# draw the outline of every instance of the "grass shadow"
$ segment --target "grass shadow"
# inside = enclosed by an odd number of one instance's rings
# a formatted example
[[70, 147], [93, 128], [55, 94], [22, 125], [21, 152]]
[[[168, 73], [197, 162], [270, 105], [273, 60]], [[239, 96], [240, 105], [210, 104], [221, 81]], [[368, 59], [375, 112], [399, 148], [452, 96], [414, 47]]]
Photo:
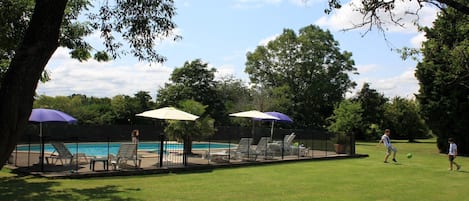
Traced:
[[465, 170], [458, 170], [457, 172], [465, 173], [465, 174], [469, 173], [469, 171]]
[[122, 192], [133, 191], [141, 191], [137, 188], [129, 188], [122, 190], [118, 186], [110, 185], [100, 187], [84, 189], [68, 188], [60, 188], [61, 183], [51, 180], [44, 179], [31, 182], [31, 176], [24, 177], [22, 176], [12, 176], [10, 177], [4, 177], [0, 178], [0, 200], [31, 200], [35, 201], [52, 200], [105, 200], [128, 201], [138, 201], [141, 199], [125, 198], [122, 197]]

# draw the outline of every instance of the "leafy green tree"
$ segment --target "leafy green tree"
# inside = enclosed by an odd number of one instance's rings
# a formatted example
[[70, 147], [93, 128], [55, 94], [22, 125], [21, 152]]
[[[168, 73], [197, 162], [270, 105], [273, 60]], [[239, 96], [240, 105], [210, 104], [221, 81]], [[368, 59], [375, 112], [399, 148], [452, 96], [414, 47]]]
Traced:
[[349, 134], [357, 129], [361, 127], [362, 121], [362, 114], [363, 110], [360, 104], [349, 100], [344, 100], [333, 110], [333, 115], [328, 118], [331, 124], [327, 127], [329, 131], [343, 135], [345, 134]]
[[[128, 124], [138, 120], [135, 118], [135, 114], [148, 110], [154, 104], [147, 92], [140, 91], [133, 97], [126, 95], [117, 95], [112, 98], [105, 98], [87, 97], [86, 95], [76, 94], [69, 96], [61, 96], [51, 97], [43, 95], [37, 97], [36, 101], [34, 103], [34, 108], [48, 108], [57, 109], [68, 113], [76, 118], [80, 124], [96, 125], [115, 124]], [[145, 122], [143, 119], [141, 122]]]
[[138, 104], [138, 110], [143, 112], [144, 111], [148, 110], [152, 108], [154, 104], [151, 100], [152, 100], [152, 98], [149, 93], [150, 92], [144, 91], [140, 91], [135, 94], [134, 95], [135, 98]]
[[356, 134], [356, 138], [360, 138], [368, 140], [376, 137], [377, 128], [379, 128], [383, 124], [385, 108], [385, 105], [388, 100], [383, 94], [378, 93], [375, 89], [371, 89], [369, 83], [364, 83], [362, 88], [352, 100], [360, 104], [363, 110], [362, 117], [362, 126], [356, 131], [360, 131]]
[[167, 120], [168, 124], [164, 131], [172, 138], [184, 142], [184, 154], [192, 154], [192, 140], [198, 138], [200, 139], [204, 137], [212, 135], [215, 132], [214, 121], [210, 116], [202, 116], [204, 114], [207, 107], [196, 101], [192, 100], [185, 100], [181, 101], [178, 108], [189, 113], [194, 114], [200, 116], [197, 120], [195, 121], [185, 121], [171, 120]]
[[157, 94], [157, 104], [160, 106], [172, 106], [177, 105], [180, 101], [190, 99], [194, 100], [208, 106], [207, 107], [204, 115], [209, 115], [218, 120], [226, 119], [225, 108], [223, 102], [219, 93], [217, 93], [217, 81], [215, 81], [215, 76], [216, 68], [208, 68], [208, 64], [199, 59], [189, 62], [185, 62], [182, 67], [174, 69], [170, 78], [171, 83], [166, 83], [164, 88], [159, 89]]
[[298, 35], [292, 30], [288, 29], [284, 29], [283, 33], [274, 40], [270, 41], [266, 46], [258, 46], [254, 51], [247, 54], [246, 71], [249, 75], [251, 82], [267, 89], [283, 88], [288, 90], [285, 95], [293, 104], [289, 106], [288, 111], [292, 111], [292, 115], [295, 120], [295, 124], [300, 127], [321, 127], [326, 124], [325, 119], [331, 115], [335, 104], [341, 101], [347, 91], [356, 85], [349, 77], [348, 73], [357, 71], [353, 66], [354, 62], [351, 58], [352, 54], [348, 52], [342, 52], [340, 51], [338, 42], [334, 40], [332, 34], [328, 31], [324, 31], [316, 26], [311, 25], [300, 29]]
[[119, 124], [126, 124], [131, 123], [135, 120], [135, 116], [138, 112], [137, 107], [138, 109], [137, 101], [136, 101], [131, 97], [127, 95], [116, 95], [111, 99], [111, 103], [110, 104], [112, 107], [113, 113], [115, 118], [114, 123]]
[[74, 116], [76, 117], [80, 124], [89, 125], [108, 125], [114, 123], [114, 121], [115, 117], [113, 115], [112, 108], [110, 104], [98, 104], [94, 103], [96, 104], [92, 104], [84, 105], [79, 108]]
[[113, 97], [111, 101], [114, 117], [114, 123], [119, 124], [129, 124], [149, 122], [147, 120], [140, 118], [135, 118], [135, 114], [143, 112], [149, 110], [154, 107], [155, 103], [151, 101], [151, 97], [148, 92], [144, 91], [138, 91], [133, 97], [126, 95], [118, 95]]
[[[216, 83], [216, 89], [218, 96], [222, 101], [227, 112], [225, 113], [232, 113], [246, 110], [251, 109], [252, 104], [251, 91], [245, 84], [242, 80], [234, 78], [234, 76], [229, 76], [223, 77]], [[243, 118], [230, 118], [228, 121], [224, 119], [221, 121], [217, 119], [218, 123], [224, 125], [228, 125], [234, 122], [238, 124], [244, 121], [237, 121]], [[229, 114], [224, 114], [227, 116]]]
[[438, 136], [438, 147], [442, 153], [447, 151], [447, 140], [449, 136], [455, 138], [458, 144], [458, 152], [461, 154], [469, 154], [469, 135], [466, 134], [469, 129], [469, 38], [469, 15], [458, 12], [454, 9], [449, 8], [444, 10], [438, 17], [434, 23], [432, 28], [424, 28], [427, 40], [423, 44], [422, 51], [424, 59], [417, 64], [416, 74], [420, 87], [417, 99], [419, 101], [422, 115], [425, 119], [427, 124], [434, 134]]
[[429, 136], [429, 131], [424, 121], [421, 117], [419, 113], [419, 109], [417, 104], [415, 100], [410, 100], [398, 97], [392, 99], [391, 103], [386, 104], [385, 114], [383, 128], [390, 128], [393, 132], [393, 137], [400, 139], [406, 139], [410, 142], [414, 142], [418, 138], [424, 138]]
[[[127, 42], [131, 49], [129, 53], [141, 60], [162, 62], [165, 58], [157, 53], [155, 49], [157, 39], [171, 36], [175, 25], [172, 21], [175, 11], [172, 0], [150, 1], [131, 0], [125, 1], [102, 1], [98, 8], [99, 13], [85, 13], [91, 4], [89, 0], [35, 0], [34, 9], [28, 7], [32, 1], [5, 0], [0, 2], [0, 8], [9, 10], [6, 12], [1, 12], [7, 23], [0, 23], [2, 31], [6, 26], [19, 25], [11, 29], [16, 35], [11, 44], [0, 47], [2, 53], [9, 53], [9, 67], [2, 79], [0, 91], [0, 161], [6, 161], [13, 150], [19, 136], [23, 132], [32, 109], [33, 99], [37, 85], [45, 66], [55, 51], [60, 45], [72, 49], [71, 56], [80, 60], [88, 58], [93, 48], [83, 40], [83, 37], [95, 31], [99, 31], [103, 39], [105, 49], [100, 51], [95, 55], [98, 60], [106, 59], [105, 51], [115, 58], [123, 53], [121, 40]], [[81, 14], [89, 17], [89, 22], [79, 22], [77, 17]], [[16, 11], [23, 11], [20, 18], [15, 18]], [[115, 35], [121, 35], [122, 40], [116, 39]], [[0, 163], [0, 169], [5, 164]], [[16, 23], [22, 19], [24, 22]], [[172, 38], [178, 39], [179, 35]]]
[[286, 85], [276, 87], [265, 87], [255, 86], [251, 87], [252, 104], [255, 109], [262, 111], [277, 111], [286, 113], [290, 113], [287, 111], [292, 108], [289, 106], [292, 105], [291, 94], [289, 87]]
[[87, 97], [86, 95], [74, 94], [70, 96], [61, 96], [51, 97], [42, 95], [38, 97], [34, 103], [34, 108], [48, 108], [55, 109], [66, 112], [76, 118], [80, 124], [85, 124], [98, 125], [109, 124], [114, 123], [115, 117], [112, 111], [111, 100], [108, 98], [103, 98]]

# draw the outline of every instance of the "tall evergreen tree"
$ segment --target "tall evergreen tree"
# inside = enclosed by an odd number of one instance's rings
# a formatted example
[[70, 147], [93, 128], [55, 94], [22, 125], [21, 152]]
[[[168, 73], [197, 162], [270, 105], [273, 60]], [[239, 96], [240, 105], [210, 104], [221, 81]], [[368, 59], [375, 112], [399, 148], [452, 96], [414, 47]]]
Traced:
[[370, 88], [370, 83], [364, 83], [362, 89], [358, 92], [356, 97], [352, 100], [358, 102], [363, 110], [362, 117], [362, 125], [360, 129], [358, 129], [359, 133], [356, 133], [356, 137], [366, 139], [375, 137], [376, 133], [375, 129], [373, 127], [377, 126], [382, 128], [384, 116], [385, 109], [385, 105], [388, 100], [383, 94], [379, 93], [374, 89]]
[[469, 15], [461, 13], [451, 8], [448, 8], [441, 12], [431, 28], [425, 28], [427, 41], [423, 43], [422, 53], [424, 57], [422, 61], [417, 64], [416, 76], [419, 81], [420, 89], [416, 99], [420, 102], [422, 113], [431, 130], [438, 136], [438, 147], [442, 153], [447, 151], [447, 140], [449, 136], [455, 138], [458, 144], [458, 152], [465, 154], [469, 154], [469, 136], [467, 133], [469, 129], [469, 39]]

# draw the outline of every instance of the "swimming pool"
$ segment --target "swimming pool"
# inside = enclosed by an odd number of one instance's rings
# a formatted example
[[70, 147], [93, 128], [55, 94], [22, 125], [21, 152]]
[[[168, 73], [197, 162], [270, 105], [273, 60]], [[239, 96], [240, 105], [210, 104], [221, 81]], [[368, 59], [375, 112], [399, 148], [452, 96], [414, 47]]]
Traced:
[[[100, 142], [96, 143], [66, 143], [67, 148], [73, 153], [84, 153], [88, 156], [105, 156], [108, 154], [108, 147], [109, 149], [109, 153], [116, 155], [121, 143], [109, 143], [109, 147], [107, 142]], [[195, 150], [221, 149], [226, 149], [231, 145], [223, 143], [193, 143], [191, 147]], [[138, 148], [139, 150], [154, 151], [159, 151], [160, 147], [160, 142], [140, 142]], [[168, 151], [175, 150], [183, 150], [183, 143], [168, 143], [164, 145], [164, 149]], [[32, 152], [39, 152], [40, 148], [39, 144], [31, 144], [30, 148]], [[46, 152], [54, 152], [54, 147], [50, 144], [45, 144], [44, 148]], [[28, 151], [28, 145], [18, 145], [17, 148], [18, 151]], [[76, 150], [78, 144], [78, 151]], [[231, 146], [234, 146], [233, 143]]]

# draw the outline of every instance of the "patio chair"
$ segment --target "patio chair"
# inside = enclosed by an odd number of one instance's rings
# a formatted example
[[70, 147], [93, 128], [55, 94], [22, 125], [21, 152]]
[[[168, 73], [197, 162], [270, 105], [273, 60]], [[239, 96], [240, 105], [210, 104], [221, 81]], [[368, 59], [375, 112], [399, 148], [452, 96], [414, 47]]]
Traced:
[[269, 143], [268, 146], [269, 149], [273, 152], [278, 153], [283, 155], [287, 155], [292, 154], [292, 143], [294, 139], [297, 136], [293, 133], [289, 135], [285, 135], [283, 141], [274, 141], [273, 143]]
[[258, 156], [264, 156], [264, 159], [271, 159], [273, 158], [273, 154], [272, 150], [270, 150], [268, 146], [268, 142], [270, 139], [270, 137], [261, 137], [255, 149], [249, 155], [249, 159], [254, 161], [257, 160]]
[[253, 138], [241, 138], [236, 149], [235, 149], [231, 155], [233, 155], [235, 159], [242, 159], [246, 157], [248, 157], [249, 159], [249, 154], [254, 153], [254, 151], [251, 146], [253, 142]]
[[118, 152], [116, 156], [110, 154], [109, 159], [114, 170], [118, 169], [120, 165], [127, 165], [130, 160], [136, 168], [141, 166], [141, 158], [138, 157], [137, 152], [137, 144], [131, 143], [124, 143], [120, 145]]
[[[50, 158], [50, 163], [56, 164], [60, 159], [61, 164], [64, 165], [63, 159], [64, 160], [69, 160], [68, 164], [72, 164], [76, 159], [83, 158], [85, 159], [86, 163], [88, 163], [88, 159], [86, 155], [87, 154], [81, 153], [72, 154], [69, 150], [65, 145], [64, 143], [60, 142], [55, 142], [51, 143], [54, 148], [54, 150], [50, 156], [46, 157], [45, 157], [47, 165], [48, 163], [49, 165], [49, 160]], [[55, 154], [57, 151], [58, 155]]]

